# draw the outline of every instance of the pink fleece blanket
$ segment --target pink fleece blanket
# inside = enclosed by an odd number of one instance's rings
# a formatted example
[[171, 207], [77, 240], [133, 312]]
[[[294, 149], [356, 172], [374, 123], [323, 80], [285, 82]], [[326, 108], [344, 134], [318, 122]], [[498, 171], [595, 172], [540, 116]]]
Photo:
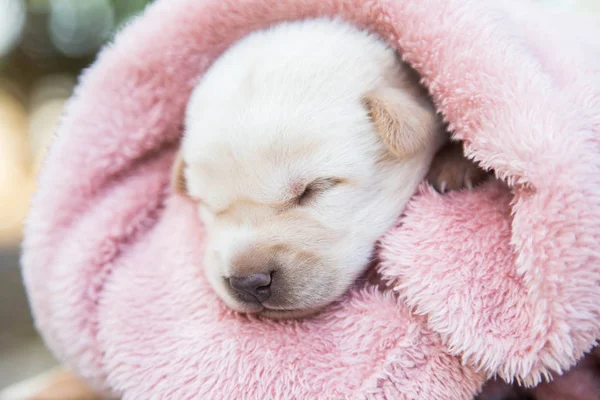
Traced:
[[[600, 335], [600, 63], [599, 32], [585, 22], [552, 15], [525, 1], [463, 0], [159, 0], [109, 45], [81, 80], [45, 164], [27, 224], [23, 259], [24, 277], [38, 327], [58, 357], [96, 385], [128, 399], [323, 399], [328, 398], [469, 399], [491, 375], [528, 384], [569, 368], [588, 351]], [[202, 270], [203, 230], [190, 203], [169, 193], [169, 170], [182, 130], [183, 113], [190, 91], [204, 71], [230, 44], [249, 32], [279, 21], [317, 16], [340, 16], [387, 39], [422, 76], [439, 109], [473, 157], [494, 170], [507, 184], [491, 182], [475, 190], [441, 196], [425, 187], [416, 195], [397, 226], [381, 242], [380, 271], [390, 287], [384, 292], [364, 282], [321, 315], [302, 321], [273, 322], [232, 314], [210, 289]]]

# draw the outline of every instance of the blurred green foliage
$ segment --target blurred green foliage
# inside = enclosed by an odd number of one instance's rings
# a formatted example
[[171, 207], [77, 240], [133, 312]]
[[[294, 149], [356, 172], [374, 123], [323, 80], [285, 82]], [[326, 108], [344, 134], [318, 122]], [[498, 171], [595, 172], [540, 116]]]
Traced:
[[31, 84], [49, 74], [63, 74], [76, 75], [93, 61], [98, 51], [123, 25], [147, 6], [152, 0], [0, 0], [0, 23], [3, 27], [4, 37], [13, 42], [0, 45], [0, 80], [26, 91]]

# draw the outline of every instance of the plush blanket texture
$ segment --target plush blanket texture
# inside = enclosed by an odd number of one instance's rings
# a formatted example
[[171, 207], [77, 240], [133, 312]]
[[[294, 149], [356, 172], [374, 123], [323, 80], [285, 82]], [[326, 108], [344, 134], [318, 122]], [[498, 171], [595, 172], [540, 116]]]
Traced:
[[[158, 0], [107, 47], [82, 79], [44, 165], [26, 229], [23, 260], [24, 276], [38, 327], [56, 356], [96, 385], [126, 399], [324, 399], [329, 398], [470, 399], [491, 375], [533, 386], [546, 376], [568, 370], [593, 346], [600, 333], [600, 31], [583, 20], [558, 17], [523, 0]], [[190, 203], [169, 192], [169, 170], [182, 130], [183, 114], [190, 91], [206, 69], [233, 42], [249, 32], [277, 22], [317, 16], [340, 16], [380, 35], [401, 51], [405, 60], [418, 70], [457, 139], [464, 140], [470, 155], [497, 173], [504, 183], [490, 182], [475, 190], [440, 196], [425, 186], [414, 198], [396, 227], [381, 242], [379, 271], [389, 286], [384, 292], [367, 283], [358, 284], [342, 301], [316, 317], [300, 321], [272, 322], [230, 313], [211, 290], [202, 272], [203, 230]]]

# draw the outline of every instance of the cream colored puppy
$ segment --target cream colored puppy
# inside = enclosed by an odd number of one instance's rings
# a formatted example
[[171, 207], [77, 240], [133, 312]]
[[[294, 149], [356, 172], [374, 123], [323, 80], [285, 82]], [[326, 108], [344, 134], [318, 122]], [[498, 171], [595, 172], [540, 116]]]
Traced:
[[282, 24], [247, 36], [227, 50], [205, 74], [190, 99], [181, 153], [174, 169], [176, 189], [195, 200], [208, 237], [205, 259], [206, 274], [215, 291], [230, 307], [238, 311], [277, 317], [300, 316], [314, 311], [340, 297], [371, 262], [377, 239], [393, 226], [408, 200], [427, 174], [434, 155], [447, 139], [439, 118], [413, 72], [401, 62], [396, 52], [378, 38], [342, 22], [320, 19]]

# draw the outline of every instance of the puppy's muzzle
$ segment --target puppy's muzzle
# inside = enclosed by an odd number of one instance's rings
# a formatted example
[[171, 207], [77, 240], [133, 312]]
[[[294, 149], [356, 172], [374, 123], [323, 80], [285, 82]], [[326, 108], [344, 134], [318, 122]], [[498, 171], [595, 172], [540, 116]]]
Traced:
[[228, 279], [229, 284], [240, 300], [249, 303], [261, 303], [267, 300], [271, 295], [272, 273], [261, 272], [259, 273], [252, 273], [247, 275], [237, 276], [233, 276]]
[[241, 250], [229, 262], [229, 274], [223, 277], [224, 283], [231, 296], [241, 304], [249, 312], [265, 310], [294, 310], [304, 308], [306, 304], [312, 303], [321, 296], [320, 292], [327, 284], [322, 275], [322, 262], [316, 254], [304, 251], [288, 244], [271, 244], [255, 243], [249, 247]]

